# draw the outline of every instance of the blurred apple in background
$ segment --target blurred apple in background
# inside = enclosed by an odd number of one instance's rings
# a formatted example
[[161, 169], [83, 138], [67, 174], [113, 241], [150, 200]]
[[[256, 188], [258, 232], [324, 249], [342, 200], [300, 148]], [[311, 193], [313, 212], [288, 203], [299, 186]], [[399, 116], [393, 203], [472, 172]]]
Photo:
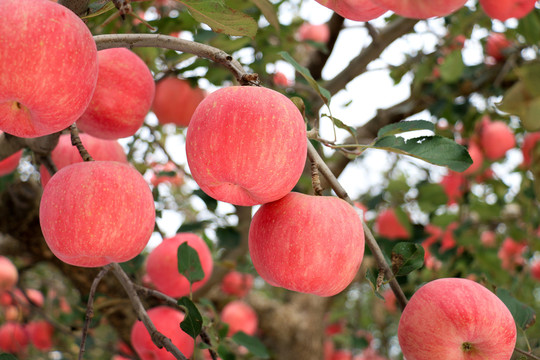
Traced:
[[0, 326], [0, 350], [7, 352], [14, 353], [18, 353], [24, 351], [28, 345], [29, 341], [27, 332], [22, 324], [14, 322], [6, 322]]
[[464, 6], [467, 0], [373, 0], [373, 3], [390, 10], [401, 16], [417, 19], [427, 19], [433, 17], [442, 17], [450, 14]]
[[506, 38], [505, 34], [499, 33], [495, 33], [493, 32], [488, 35], [486, 42], [486, 51], [487, 55], [493, 58], [497, 62], [504, 60], [506, 57], [504, 53], [506, 49], [512, 46], [512, 42]]
[[388, 8], [380, 6], [371, 0], [315, 0], [320, 4], [334, 11], [346, 19], [357, 21], [369, 21], [379, 17], [388, 11]]
[[389, 208], [382, 211], [377, 217], [375, 224], [375, 231], [381, 236], [391, 240], [403, 239], [407, 239], [411, 236], [408, 231], [403, 224], [402, 225], [394, 210]]
[[461, 173], [464, 175], [468, 175], [473, 174], [480, 170], [483, 164], [483, 161], [484, 157], [480, 148], [475, 142], [471, 142], [468, 147], [468, 151], [470, 156], [473, 161], [473, 163], [466, 170]]
[[534, 9], [537, 2], [537, 0], [480, 0], [479, 2], [482, 8], [487, 15], [492, 18], [497, 20], [504, 21], [511, 18], [515, 18], [519, 19], [525, 16]]
[[530, 267], [531, 275], [534, 278], [539, 281], [540, 281], [540, 259], [537, 259], [533, 260]]
[[330, 35], [330, 29], [326, 23], [316, 25], [308, 23], [309, 22], [305, 22], [298, 28], [297, 36], [299, 41], [305, 41], [309, 40], [320, 43], [324, 43], [328, 42]]
[[281, 72], [276, 72], [273, 76], [272, 78], [273, 82], [276, 86], [285, 87], [287, 87], [291, 85], [291, 83], [287, 77], [286, 76], [286, 75]]
[[253, 286], [253, 275], [236, 271], [231, 271], [224, 276], [221, 283], [221, 289], [225, 294], [232, 295], [239, 297], [244, 297], [250, 291]]
[[172, 162], [170, 161], [165, 164], [154, 163], [150, 165], [153, 173], [150, 182], [154, 187], [162, 183], [168, 183], [174, 186], [178, 186], [184, 183], [184, 177], [183, 172]]
[[516, 143], [514, 134], [507, 124], [501, 121], [492, 121], [487, 117], [483, 117], [480, 135], [480, 144], [484, 153], [488, 159], [493, 161], [498, 160], [504, 157], [507, 151], [515, 147]]
[[258, 319], [256, 314], [252, 307], [243, 301], [237, 300], [229, 303], [221, 310], [221, 321], [229, 325], [228, 336], [231, 336], [240, 331], [242, 331], [249, 335], [254, 335], [257, 330], [258, 324]]
[[54, 332], [54, 327], [50, 323], [45, 320], [35, 320], [30, 322], [26, 325], [26, 329], [30, 342], [38, 349], [42, 351], [46, 351], [51, 349], [53, 344], [52, 339]]
[[523, 161], [521, 166], [525, 168], [529, 168], [531, 164], [532, 159], [533, 151], [536, 145], [540, 139], [540, 132], [530, 133], [526, 134], [523, 141], [522, 148]]

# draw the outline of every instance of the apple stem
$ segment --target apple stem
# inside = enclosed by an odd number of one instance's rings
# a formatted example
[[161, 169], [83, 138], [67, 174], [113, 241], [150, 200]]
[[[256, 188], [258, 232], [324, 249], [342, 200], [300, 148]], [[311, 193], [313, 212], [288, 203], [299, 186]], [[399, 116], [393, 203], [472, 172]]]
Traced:
[[322, 196], [323, 192], [323, 189], [321, 185], [317, 163], [313, 161], [311, 161], [311, 169], [312, 185], [314, 192], [315, 196]]
[[72, 145], [76, 147], [80, 154], [84, 162], [85, 161], [95, 161], [85, 148], [79, 136], [79, 132], [77, 127], [75, 123], [71, 125], [70, 125], [69, 129], [71, 134], [71, 139]]

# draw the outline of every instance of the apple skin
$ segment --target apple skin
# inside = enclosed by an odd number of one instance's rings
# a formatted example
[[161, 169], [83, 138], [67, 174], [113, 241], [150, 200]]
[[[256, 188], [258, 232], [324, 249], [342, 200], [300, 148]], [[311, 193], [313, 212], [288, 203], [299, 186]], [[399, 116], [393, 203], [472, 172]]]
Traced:
[[0, 14], [10, 14], [4, 17], [0, 23], [0, 33], [5, 34], [0, 39], [0, 126], [0, 130], [16, 136], [28, 138], [37, 137], [53, 133], [64, 129], [76, 121], [88, 106], [96, 85], [98, 70], [96, 45], [89, 30], [82, 20], [67, 8], [48, 0], [2, 0], [0, 4]]
[[525, 135], [522, 146], [523, 161], [521, 165], [524, 168], [529, 168], [531, 165], [533, 151], [538, 141], [540, 141], [540, 132], [528, 133], [530, 134]]
[[487, 55], [492, 57], [497, 62], [501, 61], [505, 59], [504, 50], [512, 46], [512, 42], [506, 38], [505, 34], [499, 33], [493, 33], [493, 32], [488, 35], [486, 42], [486, 51]]
[[[107, 161], [116, 161], [128, 164], [127, 158], [122, 147], [117, 141], [100, 139], [87, 134], [79, 134], [81, 141], [85, 148], [94, 160]], [[72, 145], [70, 134], [64, 134], [59, 137], [58, 144], [51, 153], [51, 158], [58, 170], [75, 163], [84, 162], [76, 147]], [[40, 166], [41, 183], [44, 188], [51, 177], [51, 176], [44, 166]]]
[[276, 72], [273, 76], [272, 78], [273, 82], [276, 86], [283, 87], [287, 87], [291, 85], [291, 83], [287, 77], [286, 76], [286, 75], [281, 72]]
[[[484, 359], [497, 360], [507, 360], [511, 358], [516, 341], [516, 326], [513, 318], [509, 310], [497, 296], [481, 285], [471, 280], [455, 278], [444, 278], [429, 282], [417, 290], [402, 313], [398, 328], [398, 338], [404, 357], [413, 360], [430, 360], [434, 359], [447, 360], [463, 359], [476, 360]], [[472, 349], [467, 352], [462, 348], [468, 344]]]
[[357, 21], [369, 21], [379, 17], [388, 11], [388, 8], [379, 6], [373, 0], [315, 0], [320, 4], [334, 11], [346, 19]]
[[[158, 306], [147, 311], [148, 315], [158, 331], [165, 335], [182, 353], [186, 358], [190, 358], [194, 350], [194, 340], [190, 336], [180, 329], [180, 324], [184, 318], [184, 314], [177, 310], [164, 306]], [[131, 342], [134, 348], [141, 360], [176, 360], [175, 356], [170, 353], [164, 348], [160, 349], [153, 343], [151, 338], [142, 321], [136, 321], [131, 330]]]
[[480, 148], [476, 143], [473, 142], [469, 144], [468, 151], [470, 156], [473, 161], [469, 168], [462, 172], [463, 175], [468, 175], [476, 173], [482, 166], [484, 158], [483, 154]]
[[321, 43], [325, 43], [328, 42], [330, 35], [330, 29], [326, 23], [316, 25], [305, 22], [298, 29], [297, 36], [299, 41], [304, 41], [309, 40]]
[[408, 239], [410, 235], [406, 228], [401, 224], [394, 210], [389, 208], [382, 211], [378, 216], [376, 220], [375, 227], [379, 235], [388, 239], [393, 240], [404, 239]]
[[0, 256], [0, 294], [7, 290], [11, 290], [16, 284], [18, 280], [18, 271], [14, 264], [13, 264], [11, 260], [4, 256]]
[[343, 200], [334, 197], [312, 196], [293, 192], [277, 201], [263, 205], [253, 217], [249, 232], [249, 251], [255, 268], [259, 275], [271, 285], [285, 288], [290, 290], [324, 296], [332, 296], [344, 290], [354, 278], [363, 259], [365, 239], [361, 221], [353, 207]]
[[504, 157], [507, 151], [515, 147], [516, 143], [515, 137], [513, 131], [509, 128], [507, 124], [501, 121], [485, 121], [482, 127], [480, 137], [480, 144], [487, 158], [492, 161], [500, 159]]
[[233, 295], [239, 297], [244, 297], [250, 291], [253, 286], [253, 282], [254, 280], [253, 275], [236, 271], [231, 271], [224, 276], [221, 283], [221, 289], [225, 294], [229, 295]]
[[54, 332], [54, 327], [50, 323], [45, 320], [37, 320], [29, 322], [26, 326], [26, 330], [30, 341], [38, 350], [47, 351], [51, 349], [53, 344], [52, 339]]
[[11, 353], [18, 353], [24, 351], [28, 345], [29, 342], [28, 335], [23, 325], [15, 322], [6, 322], [0, 326], [0, 350]]
[[306, 128], [303, 117], [292, 101], [276, 91], [261, 87], [243, 86], [233, 86], [218, 90], [206, 97], [196, 110], [189, 126], [186, 139], [186, 151], [188, 164], [194, 179], [204, 192], [215, 199], [236, 205], [247, 206], [262, 204], [280, 199], [293, 189], [303, 172], [307, 154]]
[[130, 166], [112, 161], [93, 161], [69, 165], [56, 173], [49, 181], [43, 192], [40, 207], [40, 224], [45, 239], [52, 252], [61, 260], [72, 265], [84, 267], [97, 267], [106, 265], [112, 262], [125, 262], [135, 257], [144, 249], [153, 231], [155, 224], [155, 212], [153, 196], [148, 185], [140, 173]]
[[479, 2], [482, 7], [484, 11], [490, 18], [499, 20], [504, 21], [510, 18], [515, 18], [519, 19], [525, 16], [533, 10], [537, 1], [538, 0], [480, 0]]
[[228, 336], [231, 336], [240, 331], [242, 331], [249, 335], [254, 335], [257, 330], [258, 324], [258, 319], [256, 314], [252, 307], [243, 301], [237, 300], [229, 303], [222, 309], [221, 316], [221, 320], [229, 325]]
[[154, 97], [155, 87], [152, 74], [146, 65], [136, 54], [125, 48], [114, 48], [98, 51], [99, 69], [99, 74], [95, 91], [89, 106], [77, 122], [79, 129], [95, 137], [109, 140], [133, 136], [142, 125], [145, 117], [149, 111]]
[[206, 96], [206, 92], [198, 87], [192, 87], [189, 81], [172, 77], [166, 77], [157, 82], [156, 87], [155, 95], [152, 106], [152, 110], [155, 114], [160, 124], [166, 124], [170, 123], [182, 127], [187, 127], [195, 110], [200, 103]]
[[196, 282], [192, 285], [192, 291], [196, 291], [208, 281], [213, 269], [213, 261], [211, 252], [203, 239], [196, 235], [191, 233], [180, 233], [173, 237], [166, 239], [159, 245], [148, 255], [146, 267], [147, 273], [151, 281], [158, 290], [169, 296], [178, 298], [189, 294], [189, 281], [182, 275], [178, 271], [178, 265], [177, 252], [178, 248], [182, 243], [187, 242], [190, 247], [194, 248], [197, 252], [205, 275], [203, 280]]
[[540, 281], [540, 260], [536, 259], [531, 264], [530, 268], [531, 276], [535, 279], [539, 281]]
[[416, 19], [427, 19], [433, 17], [442, 17], [450, 14], [464, 6], [467, 0], [373, 0], [374, 3], [390, 10], [401, 16]]

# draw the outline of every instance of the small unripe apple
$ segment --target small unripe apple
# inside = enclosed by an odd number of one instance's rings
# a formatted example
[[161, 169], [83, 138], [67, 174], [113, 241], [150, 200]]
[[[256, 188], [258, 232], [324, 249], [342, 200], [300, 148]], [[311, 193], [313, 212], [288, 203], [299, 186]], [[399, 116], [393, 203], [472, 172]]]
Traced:
[[18, 280], [18, 271], [14, 264], [11, 261], [11, 260], [4, 256], [0, 256], [0, 294], [7, 290], [11, 290], [14, 287]]
[[0, 14], [4, 14], [0, 23], [0, 60], [0, 126], [0, 130], [16, 136], [28, 138], [50, 134], [64, 129], [76, 121], [88, 106], [96, 85], [98, 69], [96, 45], [88, 28], [83, 21], [67, 8], [48, 0], [1, 0], [0, 5]]
[[394, 12], [399, 15], [406, 17], [418, 19], [427, 19], [433, 17], [442, 17], [450, 14], [464, 6], [467, 0], [373, 0], [374, 3], [382, 7], [384, 7]]
[[114, 48], [98, 51], [99, 73], [96, 88], [89, 106], [77, 122], [79, 129], [93, 136], [104, 139], [116, 139], [131, 136], [142, 126], [145, 117], [149, 111], [154, 97], [155, 86], [151, 72], [146, 65], [136, 54], [125, 48]]
[[56, 173], [50, 180], [43, 192], [40, 207], [40, 224], [45, 239], [52, 252], [61, 260], [72, 265], [86, 267], [97, 267], [106, 265], [112, 262], [125, 262], [135, 257], [144, 249], [153, 231], [155, 223], [155, 212], [153, 196], [148, 185], [140, 173], [130, 166], [118, 162], [108, 161], [92, 161], [69, 165]]
[[380, 6], [371, 0], [315, 0], [320, 4], [334, 11], [346, 19], [357, 21], [369, 21], [379, 17], [388, 11], [388, 8]]
[[512, 42], [506, 38], [505, 34], [499, 33], [493, 33], [493, 32], [488, 35], [486, 42], [486, 51], [487, 55], [491, 56], [495, 61], [499, 61], [504, 60], [506, 56], [505, 57], [504, 50], [512, 46]]
[[513, 131], [509, 128], [507, 124], [501, 121], [497, 121], [491, 122], [487, 121], [483, 125], [480, 136], [480, 143], [487, 158], [491, 160], [498, 160], [504, 157], [507, 151], [515, 147], [516, 143], [515, 137]]
[[155, 96], [152, 106], [152, 110], [155, 114], [160, 124], [166, 124], [171, 123], [181, 127], [187, 127], [195, 110], [206, 95], [205, 91], [197, 87], [192, 87], [189, 81], [172, 77], [166, 77], [157, 82]]
[[52, 349], [52, 337], [54, 333], [54, 327], [50, 323], [45, 320], [36, 320], [30, 322], [26, 325], [26, 329], [30, 341], [38, 350], [45, 351]]
[[253, 275], [236, 271], [231, 271], [223, 277], [221, 285], [221, 289], [225, 294], [232, 295], [239, 297], [244, 297], [251, 289], [253, 285]]
[[6, 322], [0, 326], [0, 350], [7, 352], [14, 353], [18, 353], [24, 351], [28, 345], [29, 341], [27, 332], [22, 324], [14, 322]]
[[360, 218], [352, 206], [340, 198], [321, 196], [311, 196], [293, 192], [274, 202], [264, 204], [253, 217], [249, 233], [249, 251], [255, 268], [259, 275], [271, 285], [282, 287], [290, 290], [324, 296], [332, 296], [344, 290], [355, 277], [364, 255], [364, 234]]
[[[186, 358], [190, 358], [193, 353], [194, 347], [194, 340], [180, 328], [180, 324], [184, 319], [184, 314], [177, 310], [164, 306], [159, 306], [148, 310], [147, 313], [157, 330], [170, 339], [175, 346], [179, 349]], [[149, 333], [141, 321], [137, 321], [133, 326], [131, 332], [131, 342], [134, 348], [141, 360], [175, 360], [176, 358], [173, 354], [169, 353], [165, 348], [159, 348], [153, 343]]]
[[208, 96], [196, 109], [188, 129], [186, 140], [187, 159], [193, 178], [204, 192], [215, 199], [237, 205], [248, 206], [266, 203], [280, 199], [293, 189], [303, 172], [307, 152], [306, 128], [303, 117], [293, 102], [280, 93], [263, 87], [243, 86], [233, 86], [218, 90]]
[[407, 239], [411, 236], [408, 231], [400, 221], [397, 216], [394, 210], [389, 208], [382, 211], [378, 216], [376, 220], [375, 227], [377, 233], [381, 236], [391, 240], [403, 239]]
[[180, 233], [173, 237], [166, 239], [159, 245], [148, 255], [146, 267], [147, 273], [152, 283], [155, 285], [156, 289], [171, 297], [180, 297], [190, 294], [189, 281], [182, 275], [178, 272], [178, 262], [177, 251], [179, 246], [185, 242], [197, 251], [202, 268], [205, 274], [203, 280], [193, 283], [192, 287], [192, 291], [196, 291], [207, 282], [212, 272], [213, 266], [212, 254], [203, 239], [196, 235], [191, 233]]
[[504, 21], [510, 18], [515, 18], [519, 19], [525, 16], [534, 9], [537, 2], [537, 0], [480, 0], [479, 2], [483, 9], [486, 14], [493, 19]]
[[221, 320], [229, 325], [228, 336], [231, 336], [240, 331], [242, 331], [249, 335], [254, 335], [258, 326], [258, 319], [256, 314], [252, 307], [243, 301], [237, 300], [229, 303], [222, 309], [221, 316]]
[[297, 37], [299, 41], [303, 41], [310, 40], [315, 42], [324, 43], [328, 42], [330, 35], [330, 29], [326, 23], [316, 25], [305, 22], [298, 29]]
[[434, 359], [445, 360], [465, 359], [476, 360], [486, 359], [495, 360], [510, 360], [516, 341], [516, 325], [510, 312], [503, 302], [494, 294], [480, 284], [467, 279], [451, 278], [444, 278], [429, 282], [416, 291], [408, 303], [401, 316], [398, 329], [398, 340], [405, 358], [413, 360], [430, 360]]

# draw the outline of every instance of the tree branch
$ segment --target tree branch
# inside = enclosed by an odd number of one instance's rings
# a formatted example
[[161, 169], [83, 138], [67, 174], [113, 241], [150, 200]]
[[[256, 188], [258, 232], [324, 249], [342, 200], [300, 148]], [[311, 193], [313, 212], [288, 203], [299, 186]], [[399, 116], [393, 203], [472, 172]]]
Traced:
[[79, 135], [79, 131], [75, 123], [71, 125], [70, 125], [69, 129], [71, 134], [71, 141], [72, 145], [76, 147], [83, 161], [94, 161], [94, 160], [83, 145]]
[[47, 156], [57, 145], [60, 134], [60, 132], [36, 138], [21, 138], [5, 133], [0, 133], [0, 161], [3, 160], [24, 148], [28, 148], [34, 152], [37, 156]]
[[87, 13], [88, 9], [89, 0], [59, 0], [58, 3], [66, 7], [75, 13], [76, 15], [81, 16], [85, 15]]
[[540, 357], [537, 356], [533, 354], [517, 348], [514, 349], [514, 354], [517, 353], [527, 357], [531, 359], [538, 360], [540, 360]]

